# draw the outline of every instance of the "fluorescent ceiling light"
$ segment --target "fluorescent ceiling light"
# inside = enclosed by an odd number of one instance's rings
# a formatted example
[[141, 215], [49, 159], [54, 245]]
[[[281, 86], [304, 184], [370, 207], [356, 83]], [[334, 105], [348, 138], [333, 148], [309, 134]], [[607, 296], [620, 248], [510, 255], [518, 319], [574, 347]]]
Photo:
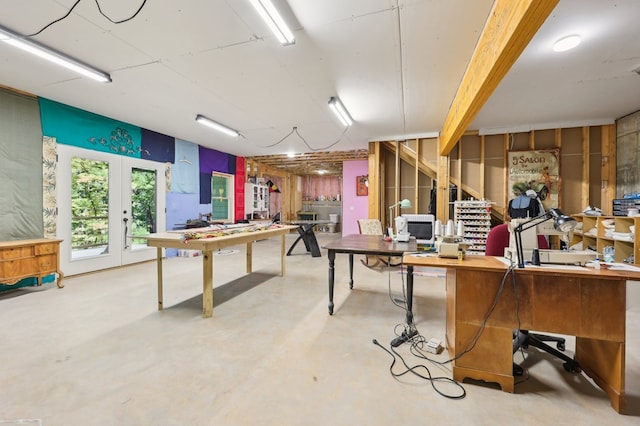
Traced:
[[334, 113], [340, 120], [345, 127], [349, 127], [353, 122], [353, 121], [348, 112], [338, 97], [331, 97], [328, 102], [329, 106]]
[[195, 120], [200, 123], [206, 126], [228, 135], [234, 137], [239, 136], [239, 132], [199, 114], [198, 113]]
[[553, 46], [553, 50], [557, 52], [561, 52], [569, 50], [574, 48], [580, 44], [581, 40], [580, 36], [576, 35], [571, 35], [562, 38], [556, 41]]
[[295, 43], [294, 35], [270, 0], [250, 0], [254, 7], [282, 45], [290, 45]]
[[99, 70], [70, 57], [56, 51], [11, 31], [3, 27], [0, 27], [0, 39], [6, 43], [63, 67], [100, 82], [112, 82], [109, 74]]

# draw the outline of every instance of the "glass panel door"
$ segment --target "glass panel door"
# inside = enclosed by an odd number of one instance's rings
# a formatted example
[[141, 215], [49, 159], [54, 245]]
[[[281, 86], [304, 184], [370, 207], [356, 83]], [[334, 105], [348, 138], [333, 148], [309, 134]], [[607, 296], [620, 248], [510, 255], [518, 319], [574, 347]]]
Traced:
[[147, 247], [145, 239], [135, 237], [165, 230], [165, 164], [145, 160], [123, 157], [123, 174], [121, 232], [123, 237], [122, 258], [122, 264], [127, 264], [155, 259], [157, 252], [155, 248]]
[[57, 236], [63, 239], [61, 246], [61, 268], [66, 275], [74, 275], [152, 259], [156, 256], [156, 249], [147, 247], [144, 239], [134, 237], [153, 232], [164, 231], [165, 217], [165, 183], [164, 164], [73, 147], [59, 144], [57, 177], [58, 207]]

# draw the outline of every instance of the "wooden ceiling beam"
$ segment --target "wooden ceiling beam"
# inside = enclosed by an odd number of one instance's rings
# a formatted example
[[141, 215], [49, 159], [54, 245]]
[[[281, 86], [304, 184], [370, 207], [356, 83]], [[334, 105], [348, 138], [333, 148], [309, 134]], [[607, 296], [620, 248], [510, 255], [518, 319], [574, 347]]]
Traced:
[[448, 113], [440, 133], [439, 152], [442, 157], [450, 153], [480, 110], [557, 4], [560, 0], [495, 0], [494, 4]]

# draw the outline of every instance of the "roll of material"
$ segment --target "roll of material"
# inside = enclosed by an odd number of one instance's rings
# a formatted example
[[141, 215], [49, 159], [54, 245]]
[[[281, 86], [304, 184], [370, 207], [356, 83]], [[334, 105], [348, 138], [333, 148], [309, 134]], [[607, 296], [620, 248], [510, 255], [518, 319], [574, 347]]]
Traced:
[[457, 224], [456, 232], [456, 236], [461, 237], [465, 236], [464, 235], [464, 225], [462, 221], [458, 221]]
[[453, 220], [450, 219], [447, 223], [446, 227], [445, 236], [454, 236], [454, 224]]
[[434, 234], [436, 237], [442, 235], [442, 223], [439, 219], [437, 220], [436, 221], [434, 227]]

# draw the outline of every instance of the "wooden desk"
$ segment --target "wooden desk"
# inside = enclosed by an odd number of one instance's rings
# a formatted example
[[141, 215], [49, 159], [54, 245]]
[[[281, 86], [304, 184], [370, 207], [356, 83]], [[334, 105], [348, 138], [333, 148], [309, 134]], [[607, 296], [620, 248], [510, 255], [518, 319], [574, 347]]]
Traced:
[[276, 236], [281, 236], [281, 276], [285, 275], [285, 235], [297, 227], [282, 225], [273, 225], [270, 229], [254, 231], [240, 232], [213, 238], [190, 239], [192, 240], [182, 241], [183, 233], [169, 232], [152, 234], [142, 237], [147, 239], [148, 246], [157, 247], [157, 271], [158, 293], [158, 310], [163, 310], [163, 284], [162, 261], [162, 248], [171, 248], [201, 250], [203, 254], [203, 318], [212, 317], [213, 305], [213, 251], [227, 247], [246, 243], [246, 273], [252, 273], [252, 245], [254, 241], [266, 239]]
[[41, 285], [43, 277], [54, 273], [58, 274], [56, 283], [59, 288], [63, 287], [61, 280], [65, 276], [60, 269], [59, 254], [59, 247], [62, 240], [58, 239], [51, 239], [41, 238], [39, 239], [21, 240], [0, 242], [0, 283], [8, 285], [15, 284], [24, 278], [37, 277], [38, 281], [38, 285]]
[[[394, 256], [401, 256], [406, 252], [417, 252], [417, 247], [416, 240], [412, 239], [408, 242], [384, 241], [383, 236], [355, 234], [357, 235], [349, 235], [337, 240], [331, 241], [322, 248], [328, 249], [329, 267], [329, 314], [332, 315], [334, 307], [333, 298], [335, 267], [335, 257], [336, 253], [345, 253], [349, 255], [350, 281], [349, 280], [350, 289], [353, 289], [353, 254], [387, 256], [390, 258]], [[413, 324], [412, 304], [413, 286], [407, 283], [407, 324]]]
[[446, 339], [450, 357], [461, 357], [453, 362], [453, 378], [459, 381], [470, 378], [499, 383], [503, 391], [514, 392], [512, 331], [519, 326], [516, 314], [516, 297], [511, 274], [515, 274], [519, 310], [520, 328], [576, 336], [575, 359], [583, 370], [607, 393], [615, 410], [623, 414], [626, 408], [625, 387], [626, 280], [640, 280], [640, 272], [546, 267], [515, 268], [508, 276], [501, 295], [476, 344], [470, 352], [463, 354], [476, 335], [499, 290], [503, 278], [510, 268], [498, 258], [481, 256], [469, 256], [463, 261], [433, 257], [405, 255], [403, 261], [408, 267], [408, 283], [413, 281], [413, 266], [446, 267]]

